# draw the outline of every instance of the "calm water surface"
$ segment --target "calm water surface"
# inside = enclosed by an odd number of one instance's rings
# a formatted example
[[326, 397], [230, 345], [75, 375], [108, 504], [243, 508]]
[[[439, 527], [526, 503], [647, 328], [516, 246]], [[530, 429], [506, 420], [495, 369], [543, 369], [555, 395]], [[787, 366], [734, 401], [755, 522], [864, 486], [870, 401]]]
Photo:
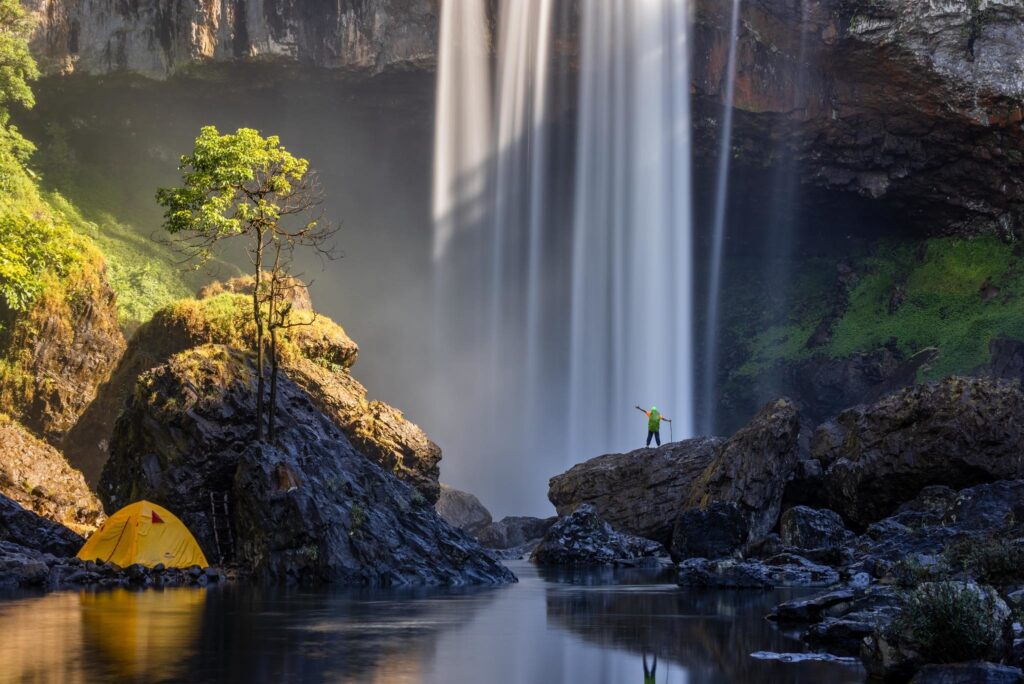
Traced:
[[0, 682], [224, 681], [259, 682], [298, 681], [399, 683], [592, 684], [644, 683], [642, 657], [657, 655], [656, 683], [861, 683], [865, 675], [857, 665], [822, 662], [785, 663], [750, 657], [753, 652], [798, 653], [805, 650], [797, 635], [781, 632], [763, 617], [776, 602], [796, 595], [791, 592], [683, 592], [653, 571], [541, 572], [526, 562], [510, 563], [521, 583], [496, 589], [396, 591], [271, 592], [236, 586], [201, 590], [184, 589], [138, 592], [60, 593], [37, 597], [13, 597], [0, 602]]

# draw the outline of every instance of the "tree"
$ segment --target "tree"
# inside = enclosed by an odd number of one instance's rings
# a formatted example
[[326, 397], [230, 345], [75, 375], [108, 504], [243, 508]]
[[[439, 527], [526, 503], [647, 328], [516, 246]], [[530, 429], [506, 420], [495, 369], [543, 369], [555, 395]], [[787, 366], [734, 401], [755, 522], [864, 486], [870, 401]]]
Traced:
[[[213, 125], [202, 128], [191, 154], [182, 157], [179, 168], [183, 173], [183, 186], [158, 190], [157, 200], [164, 209], [164, 227], [173, 237], [172, 244], [183, 255], [185, 261], [198, 267], [208, 263], [216, 246], [226, 239], [238, 237], [248, 240], [247, 249], [253, 268], [252, 314], [256, 331], [255, 348], [257, 368], [257, 440], [263, 440], [265, 382], [264, 375], [266, 334], [271, 336], [272, 389], [276, 398], [277, 330], [289, 324], [282, 301], [292, 254], [297, 247], [308, 247], [329, 258], [333, 251], [328, 243], [335, 231], [322, 222], [319, 212], [323, 194], [316, 175], [310, 171], [308, 161], [294, 156], [282, 146], [277, 136], [262, 137], [255, 129], [241, 128], [232, 134], [221, 134]], [[273, 425], [274, 405], [272, 401], [269, 421]], [[269, 258], [269, 277], [265, 281]]]
[[[24, 164], [35, 147], [20, 134], [10, 122], [11, 106], [33, 107], [35, 102], [30, 82], [40, 77], [38, 67], [29, 50], [28, 43], [34, 22], [25, 14], [18, 0], [0, 0], [0, 174], [5, 175], [12, 173], [12, 165]], [[0, 182], [6, 185], [6, 178], [0, 178]]]

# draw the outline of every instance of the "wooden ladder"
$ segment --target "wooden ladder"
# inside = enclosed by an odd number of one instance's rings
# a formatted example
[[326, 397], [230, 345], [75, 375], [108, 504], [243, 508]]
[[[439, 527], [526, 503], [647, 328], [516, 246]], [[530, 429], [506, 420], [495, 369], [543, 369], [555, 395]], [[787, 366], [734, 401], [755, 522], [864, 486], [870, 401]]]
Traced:
[[209, 492], [212, 526], [220, 564], [224, 564], [233, 557], [234, 550], [229, 507], [229, 498], [227, 493], [221, 493]]

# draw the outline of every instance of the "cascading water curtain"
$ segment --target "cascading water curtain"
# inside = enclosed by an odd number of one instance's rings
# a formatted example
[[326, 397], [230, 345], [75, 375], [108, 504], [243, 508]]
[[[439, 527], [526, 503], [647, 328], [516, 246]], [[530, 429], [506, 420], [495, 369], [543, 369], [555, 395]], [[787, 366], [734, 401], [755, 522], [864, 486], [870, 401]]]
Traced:
[[724, 75], [722, 114], [720, 121], [719, 140], [719, 152], [712, 226], [712, 243], [709, 260], [708, 290], [703, 359], [701, 403], [701, 433], [707, 435], [713, 434], [716, 429], [716, 413], [717, 402], [716, 389], [720, 343], [719, 328], [723, 254], [725, 237], [729, 174], [732, 151], [733, 113], [736, 73], [736, 57], [740, 8], [740, 0], [732, 0], [728, 52]]
[[571, 437], [570, 462], [606, 451], [637, 447], [643, 437], [643, 423], [632, 406], [657, 404], [664, 414], [672, 419], [676, 439], [693, 434], [693, 349], [691, 127], [689, 95], [690, 23], [688, 0], [583, 0], [580, 86], [572, 260], [572, 279], [569, 428]]

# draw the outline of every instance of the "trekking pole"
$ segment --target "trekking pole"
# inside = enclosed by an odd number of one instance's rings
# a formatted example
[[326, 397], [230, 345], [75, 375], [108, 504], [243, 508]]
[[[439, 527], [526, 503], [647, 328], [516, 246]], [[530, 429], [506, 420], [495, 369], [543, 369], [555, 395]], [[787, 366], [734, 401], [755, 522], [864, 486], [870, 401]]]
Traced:
[[674, 442], [673, 427], [672, 421], [667, 419], [666, 419], [670, 426], [670, 442]]

